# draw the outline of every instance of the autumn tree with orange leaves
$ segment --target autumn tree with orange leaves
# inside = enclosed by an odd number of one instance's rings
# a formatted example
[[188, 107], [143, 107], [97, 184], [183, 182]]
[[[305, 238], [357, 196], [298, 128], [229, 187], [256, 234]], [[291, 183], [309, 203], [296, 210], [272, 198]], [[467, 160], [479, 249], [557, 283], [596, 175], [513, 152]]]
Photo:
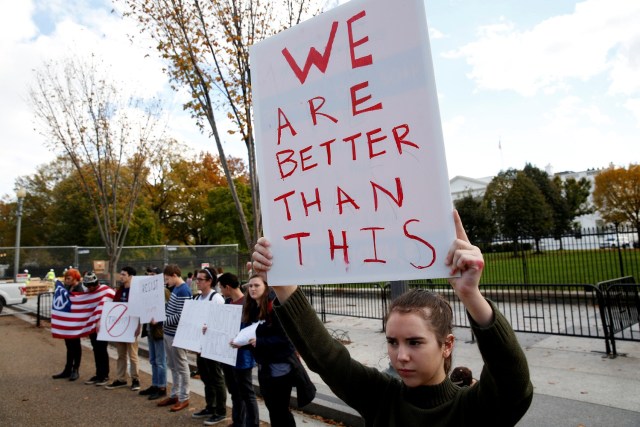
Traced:
[[[324, 2], [312, 0], [253, 1], [249, 0], [119, 0], [125, 7], [124, 15], [136, 19], [142, 31], [150, 35], [157, 43], [157, 48], [169, 65], [166, 70], [175, 90], [186, 87], [191, 94], [191, 100], [184, 105], [191, 113], [201, 131], [208, 129], [215, 142], [220, 160], [241, 224], [247, 247], [252, 247], [261, 232], [258, 184], [252, 122], [251, 73], [249, 62], [249, 47], [259, 41], [296, 24], [317, 12], [316, 5]], [[248, 160], [248, 173], [251, 191], [253, 224], [251, 228], [233, 180], [232, 173], [219, 130], [219, 123], [224, 119], [229, 119], [236, 129], [229, 129], [230, 138], [239, 138], [246, 145]]]
[[611, 166], [607, 169], [599, 173], [595, 178], [595, 187], [593, 195], [594, 204], [602, 217], [606, 221], [617, 225], [625, 223], [631, 224], [635, 228], [638, 235], [638, 241], [640, 241], [640, 164], [630, 164], [628, 168]]

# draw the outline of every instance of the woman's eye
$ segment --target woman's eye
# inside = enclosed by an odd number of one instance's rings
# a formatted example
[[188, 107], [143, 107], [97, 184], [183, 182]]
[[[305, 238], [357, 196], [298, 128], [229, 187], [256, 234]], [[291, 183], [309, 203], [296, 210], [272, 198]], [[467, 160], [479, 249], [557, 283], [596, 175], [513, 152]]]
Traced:
[[415, 340], [410, 340], [409, 343], [409, 345], [413, 346], [417, 346], [421, 345], [421, 341]]

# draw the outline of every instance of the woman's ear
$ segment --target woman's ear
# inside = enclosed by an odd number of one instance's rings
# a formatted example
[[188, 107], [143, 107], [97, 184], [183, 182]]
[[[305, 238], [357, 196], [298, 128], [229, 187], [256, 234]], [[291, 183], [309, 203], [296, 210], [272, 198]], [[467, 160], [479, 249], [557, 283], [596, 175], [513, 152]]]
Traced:
[[455, 338], [453, 334], [449, 334], [446, 338], [443, 347], [443, 354], [444, 358], [446, 358], [450, 356], [453, 350], [454, 346]]

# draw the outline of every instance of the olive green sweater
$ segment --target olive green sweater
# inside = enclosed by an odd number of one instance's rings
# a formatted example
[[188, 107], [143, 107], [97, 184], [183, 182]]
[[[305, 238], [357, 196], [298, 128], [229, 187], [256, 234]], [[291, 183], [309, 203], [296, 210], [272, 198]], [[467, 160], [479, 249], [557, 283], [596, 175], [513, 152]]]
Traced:
[[299, 288], [284, 304], [276, 308], [276, 312], [285, 330], [310, 369], [318, 374], [337, 396], [361, 414], [367, 426], [393, 427], [424, 426], [476, 426], [481, 425], [504, 426], [515, 425], [528, 409], [533, 395], [526, 358], [509, 323], [492, 303], [495, 320], [489, 327], [481, 328], [471, 320], [472, 328], [485, 364], [478, 382], [473, 387], [461, 388], [453, 384], [448, 378], [439, 385], [408, 388], [400, 380], [353, 360], [348, 351], [341, 343], [331, 337]]

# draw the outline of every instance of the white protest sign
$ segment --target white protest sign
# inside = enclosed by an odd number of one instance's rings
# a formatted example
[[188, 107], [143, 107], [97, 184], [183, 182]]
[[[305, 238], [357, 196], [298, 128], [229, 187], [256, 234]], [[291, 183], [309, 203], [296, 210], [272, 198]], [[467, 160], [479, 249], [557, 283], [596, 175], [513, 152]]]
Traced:
[[203, 333], [202, 334], [203, 326], [207, 321], [207, 310], [204, 310], [202, 304], [195, 300], [185, 300], [180, 319], [173, 342], [173, 346], [200, 353]]
[[406, 0], [391, 3], [385, 0], [354, 0], [252, 46], [250, 53], [257, 156], [264, 230], [272, 245], [275, 265], [269, 273], [269, 282], [274, 285], [361, 282], [442, 277], [450, 275], [443, 261], [455, 235], [445, 154], [423, 0]]
[[135, 341], [135, 331], [139, 323], [139, 319], [131, 315], [129, 311], [128, 303], [120, 302], [105, 301], [103, 305], [102, 313], [97, 339], [101, 341], [120, 342], [124, 342], [131, 343]]
[[237, 349], [230, 346], [230, 343], [240, 330], [242, 311], [242, 305], [222, 304], [208, 304], [208, 310], [207, 329], [202, 342], [202, 349], [201, 356], [208, 359], [215, 360], [232, 366], [236, 365]]
[[156, 321], [162, 321], [165, 317], [164, 275], [152, 275], [150, 276], [133, 276], [129, 292], [129, 309], [132, 315], [139, 316], [141, 323], [148, 323], [153, 319]]

